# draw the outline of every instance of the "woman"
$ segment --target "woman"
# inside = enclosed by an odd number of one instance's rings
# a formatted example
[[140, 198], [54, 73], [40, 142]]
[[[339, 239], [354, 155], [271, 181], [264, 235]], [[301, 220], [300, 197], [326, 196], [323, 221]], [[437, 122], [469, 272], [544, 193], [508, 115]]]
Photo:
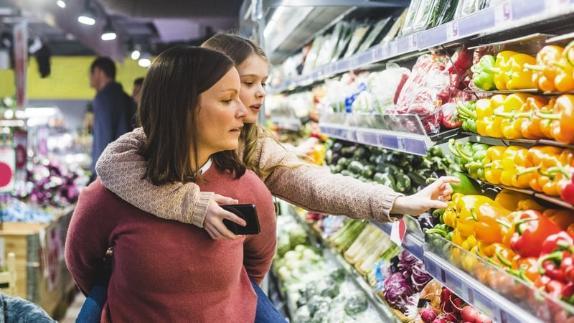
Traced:
[[146, 162], [144, 173], [146, 180], [161, 187], [173, 182], [195, 182], [201, 189], [229, 196], [243, 203], [256, 204], [261, 228], [261, 234], [230, 240], [214, 241], [203, 229], [158, 218], [125, 202], [106, 189], [98, 180], [83, 191], [72, 219], [67, 237], [65, 254], [68, 268], [82, 291], [87, 292], [98, 282], [99, 274], [105, 271], [104, 257], [108, 248], [113, 247], [113, 265], [107, 293], [107, 301], [101, 316], [103, 322], [254, 322], [257, 298], [250, 281], [260, 282], [269, 269], [275, 249], [275, 217], [271, 194], [259, 178], [240, 163], [236, 153], [246, 111], [239, 98], [240, 82], [238, 73], [231, 60], [222, 54], [208, 49], [192, 47], [176, 47], [162, 53], [153, 63], [144, 82], [140, 110], [140, 118], [146, 138], [141, 152]]
[[[458, 180], [450, 177], [441, 178], [421, 191], [411, 196], [404, 196], [385, 186], [365, 183], [349, 177], [331, 174], [328, 170], [305, 164], [256, 125], [257, 117], [265, 97], [265, 85], [268, 75], [268, 63], [264, 52], [249, 40], [234, 35], [219, 34], [206, 41], [202, 46], [220, 51], [231, 57], [240, 74], [241, 82], [240, 98], [248, 110], [240, 140], [240, 154], [246, 167], [256, 172], [274, 195], [310, 210], [323, 213], [346, 215], [355, 218], [365, 218], [378, 221], [387, 222], [403, 214], [417, 215], [431, 208], [443, 208], [452, 191], [449, 184]], [[143, 179], [146, 163], [138, 152], [145, 140], [145, 134], [138, 128], [108, 146], [97, 162], [96, 170], [104, 185], [130, 204], [163, 218], [193, 224], [206, 230], [213, 239], [237, 239], [223, 224], [222, 219], [228, 219], [242, 225], [242, 220], [217, 205], [234, 203], [233, 199], [202, 190], [195, 183], [175, 183], [158, 187]]]

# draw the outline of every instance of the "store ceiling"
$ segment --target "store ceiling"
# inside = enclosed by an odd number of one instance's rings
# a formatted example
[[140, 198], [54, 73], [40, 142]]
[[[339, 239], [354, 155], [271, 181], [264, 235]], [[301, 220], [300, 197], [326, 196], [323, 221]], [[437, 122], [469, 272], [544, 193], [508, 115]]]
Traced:
[[[54, 54], [71, 55], [83, 55], [94, 52], [100, 55], [107, 55], [120, 59], [124, 58], [131, 45], [136, 44], [152, 54], [174, 42], [198, 43], [215, 32], [237, 28], [239, 12], [243, 0], [90, 0], [90, 5], [98, 18], [95, 26], [80, 25], [76, 19], [80, 12], [84, 11], [84, 0], [67, 0], [65, 9], [58, 8], [55, 0], [0, 0], [0, 20], [3, 16], [1, 8], [11, 8], [20, 12], [29, 21], [31, 37], [39, 36], [49, 44]], [[106, 18], [108, 16], [118, 36], [117, 40], [104, 42], [99, 38], [104, 27]]]

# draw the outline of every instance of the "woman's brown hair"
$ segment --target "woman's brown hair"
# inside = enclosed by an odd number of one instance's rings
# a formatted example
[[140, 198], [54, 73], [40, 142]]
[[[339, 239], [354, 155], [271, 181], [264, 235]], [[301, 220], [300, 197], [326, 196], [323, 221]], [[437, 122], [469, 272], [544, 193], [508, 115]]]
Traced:
[[[197, 115], [199, 107], [199, 96], [220, 80], [234, 65], [231, 59], [219, 52], [205, 48], [186, 46], [178, 46], [165, 51], [154, 60], [146, 76], [143, 86], [140, 107], [140, 121], [147, 138], [142, 154], [147, 161], [146, 178], [156, 185], [179, 181], [183, 182], [199, 180], [197, 144]], [[232, 172], [236, 178], [244, 175], [245, 169], [234, 151], [224, 151], [212, 155], [212, 160], [218, 168]], [[198, 166], [194, 168], [190, 159], [190, 148], [195, 158], [194, 164]]]
[[[222, 52], [231, 58], [236, 66], [240, 65], [248, 58], [252, 55], [256, 55], [266, 61], [268, 61], [264, 51], [260, 47], [250, 40], [237, 35], [226, 33], [213, 35], [200, 46]], [[248, 124], [246, 123], [242, 130], [240, 143], [243, 149], [243, 156], [242, 161], [247, 168], [257, 173], [259, 177], [265, 178], [273, 171], [275, 167], [263, 171], [259, 166], [256, 156], [257, 152], [258, 141], [265, 137], [272, 137], [264, 128], [260, 127], [256, 124]]]

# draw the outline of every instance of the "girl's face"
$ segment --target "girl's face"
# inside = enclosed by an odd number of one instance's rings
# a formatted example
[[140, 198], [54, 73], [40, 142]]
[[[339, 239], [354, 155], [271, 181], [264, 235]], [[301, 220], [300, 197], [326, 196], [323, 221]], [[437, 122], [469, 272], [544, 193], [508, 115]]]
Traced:
[[199, 96], [199, 108], [197, 120], [197, 143], [200, 149], [209, 154], [227, 150], [237, 150], [239, 137], [248, 111], [239, 98], [240, 86], [240, 79], [236, 68], [231, 68], [218, 82]]
[[244, 121], [246, 123], [257, 123], [258, 114], [263, 104], [266, 93], [265, 88], [268, 76], [268, 62], [263, 58], [256, 54], [252, 54], [237, 67], [239, 72], [241, 83], [241, 89], [239, 97], [244, 105], [247, 109], [247, 114]]

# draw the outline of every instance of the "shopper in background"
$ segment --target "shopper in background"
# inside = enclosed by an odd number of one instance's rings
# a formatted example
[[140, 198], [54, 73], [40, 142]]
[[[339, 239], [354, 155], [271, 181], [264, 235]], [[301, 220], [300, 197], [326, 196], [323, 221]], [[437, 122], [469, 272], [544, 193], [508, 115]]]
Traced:
[[[241, 100], [248, 110], [241, 136], [239, 153], [248, 169], [254, 170], [263, 180], [274, 195], [310, 210], [330, 214], [345, 215], [355, 218], [364, 218], [384, 222], [392, 221], [403, 214], [419, 215], [430, 208], [444, 208], [452, 190], [449, 184], [459, 180], [451, 177], [442, 177], [414, 195], [404, 196], [385, 186], [367, 183], [346, 176], [331, 174], [329, 170], [306, 164], [299, 160], [295, 154], [288, 151], [265, 131], [255, 123], [266, 96], [265, 87], [268, 75], [268, 61], [263, 51], [249, 40], [231, 34], [218, 34], [206, 41], [202, 46], [220, 51], [230, 56], [234, 61], [241, 78]], [[224, 227], [223, 218], [240, 223], [238, 218], [217, 205], [236, 202], [228, 197], [204, 190], [194, 183], [177, 182], [159, 187], [144, 179], [146, 165], [144, 157], [138, 153], [147, 139], [143, 130], [137, 129], [108, 146], [95, 167], [105, 186], [126, 201], [159, 217], [193, 224], [206, 230], [213, 239], [234, 239], [239, 238]]]
[[92, 171], [94, 171], [94, 175], [92, 179], [95, 178], [95, 164], [105, 147], [122, 135], [133, 129], [131, 122], [135, 112], [135, 108], [132, 100], [124, 91], [121, 84], [115, 82], [116, 72], [116, 67], [114, 62], [108, 57], [98, 57], [92, 63], [90, 67], [90, 86], [95, 89], [97, 93], [92, 103], [94, 116], [93, 131], [92, 160]]
[[100, 273], [105, 272], [104, 257], [109, 247], [113, 245], [113, 263], [104, 310], [101, 315], [102, 322], [253, 322], [255, 318], [257, 297], [249, 279], [259, 283], [269, 269], [275, 249], [275, 217], [271, 194], [259, 178], [241, 164], [236, 152], [247, 111], [239, 99], [240, 81], [239, 74], [228, 57], [216, 51], [195, 47], [175, 47], [159, 55], [151, 66], [143, 86], [140, 118], [146, 138], [142, 149], [145, 179], [158, 187], [171, 186], [173, 182], [188, 183], [194, 182], [203, 190], [225, 195], [240, 202], [256, 205], [261, 228], [260, 234], [233, 240], [215, 241], [203, 230], [195, 226], [160, 219], [123, 201], [107, 190], [98, 179], [82, 192], [70, 224], [65, 249], [66, 263], [81, 291], [86, 292], [92, 289]]

